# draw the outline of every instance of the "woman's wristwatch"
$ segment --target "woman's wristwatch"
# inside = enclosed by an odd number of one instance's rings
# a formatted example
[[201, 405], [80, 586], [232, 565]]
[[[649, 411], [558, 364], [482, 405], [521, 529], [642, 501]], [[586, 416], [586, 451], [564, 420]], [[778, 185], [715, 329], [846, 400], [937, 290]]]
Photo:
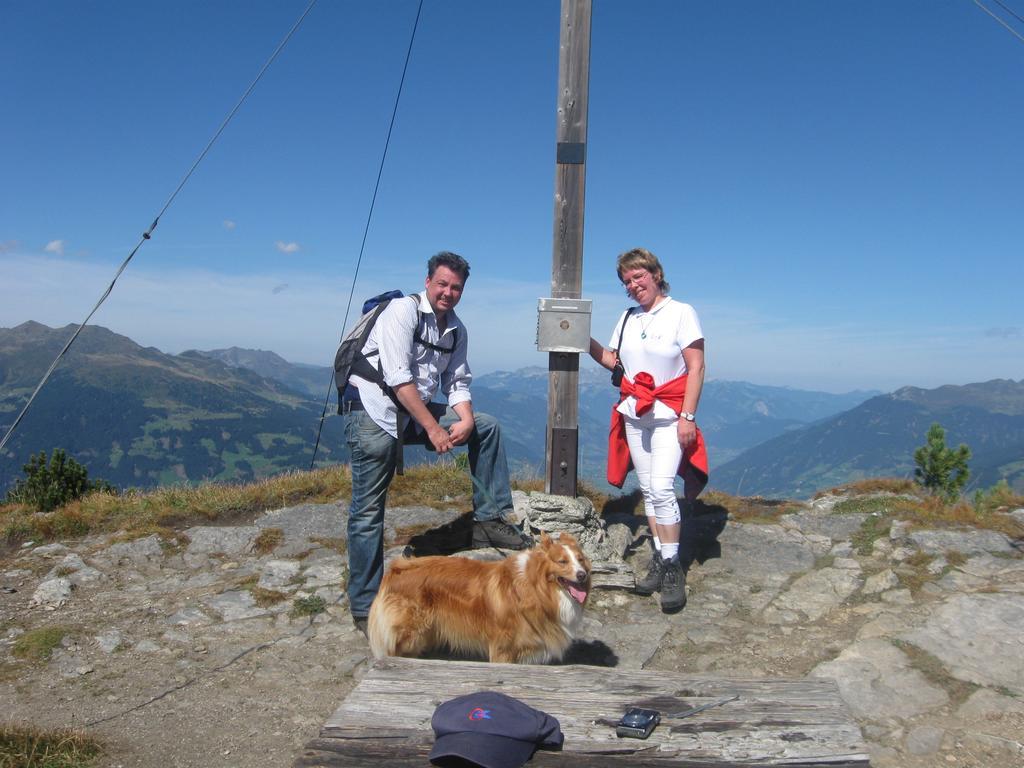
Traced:
[[685, 411], [681, 411], [679, 416], [689, 422], [695, 422], [695, 413]]

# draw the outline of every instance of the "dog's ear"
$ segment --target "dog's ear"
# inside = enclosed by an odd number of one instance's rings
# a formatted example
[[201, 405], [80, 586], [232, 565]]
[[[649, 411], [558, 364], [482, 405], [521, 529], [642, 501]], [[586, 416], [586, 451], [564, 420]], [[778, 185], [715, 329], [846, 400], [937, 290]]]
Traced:
[[551, 537], [547, 533], [542, 531], [539, 543], [540, 548], [548, 549], [553, 544]]

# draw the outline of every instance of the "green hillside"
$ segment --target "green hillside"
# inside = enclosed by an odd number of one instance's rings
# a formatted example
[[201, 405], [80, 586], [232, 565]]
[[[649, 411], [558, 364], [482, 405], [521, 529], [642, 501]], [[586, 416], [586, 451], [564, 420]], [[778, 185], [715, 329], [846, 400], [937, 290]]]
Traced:
[[972, 449], [970, 489], [990, 487], [1004, 478], [1017, 491], [1024, 491], [1024, 381], [995, 380], [962, 386], [946, 386], [931, 390], [907, 387], [890, 394], [876, 397], [842, 414], [762, 443], [715, 471], [712, 486], [733, 493], [805, 497], [818, 490], [862, 478], [880, 476], [913, 477], [913, 451], [923, 443], [931, 423], [938, 422], [946, 429], [947, 444], [965, 443]]
[[[254, 479], [309, 465], [322, 405], [272, 379], [196, 354], [168, 355], [97, 326], [87, 328], [47, 383], [0, 458], [0, 488], [10, 484], [28, 455], [61, 446], [87, 467], [92, 477], [101, 477], [119, 486], [149, 487], [174, 482]], [[0, 429], [6, 430], [46, 369], [74, 328], [51, 329], [37, 323], [28, 323], [0, 332]], [[328, 419], [317, 460], [324, 463], [339, 461], [342, 443], [340, 419]]]

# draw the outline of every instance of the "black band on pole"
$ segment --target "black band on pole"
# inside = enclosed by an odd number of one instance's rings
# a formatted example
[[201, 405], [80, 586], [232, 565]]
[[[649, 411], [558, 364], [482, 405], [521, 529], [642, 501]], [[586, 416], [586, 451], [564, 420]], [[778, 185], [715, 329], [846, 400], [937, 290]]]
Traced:
[[556, 160], [557, 164], [577, 165], [586, 163], [586, 142], [559, 142], [557, 145]]

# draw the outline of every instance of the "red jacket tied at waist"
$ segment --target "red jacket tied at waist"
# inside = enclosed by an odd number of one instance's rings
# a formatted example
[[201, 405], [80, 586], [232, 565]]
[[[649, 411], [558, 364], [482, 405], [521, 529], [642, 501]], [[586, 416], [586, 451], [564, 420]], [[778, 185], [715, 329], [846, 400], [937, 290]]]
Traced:
[[[639, 372], [632, 381], [624, 377], [620, 389], [620, 401], [613, 406], [611, 416], [607, 472], [608, 483], [621, 488], [627, 475], [633, 466], [625, 434], [625, 417], [616, 408], [630, 394], [636, 398], [636, 415], [640, 416], [652, 408], [656, 399], [668, 406], [678, 415], [682, 409], [687, 379], [686, 374], [655, 387], [653, 378], [648, 372]], [[708, 464], [705, 444], [701, 431], [697, 427], [695, 440], [684, 452], [677, 474], [684, 479], [689, 492], [691, 483], [696, 483], [696, 496], [708, 483]]]

